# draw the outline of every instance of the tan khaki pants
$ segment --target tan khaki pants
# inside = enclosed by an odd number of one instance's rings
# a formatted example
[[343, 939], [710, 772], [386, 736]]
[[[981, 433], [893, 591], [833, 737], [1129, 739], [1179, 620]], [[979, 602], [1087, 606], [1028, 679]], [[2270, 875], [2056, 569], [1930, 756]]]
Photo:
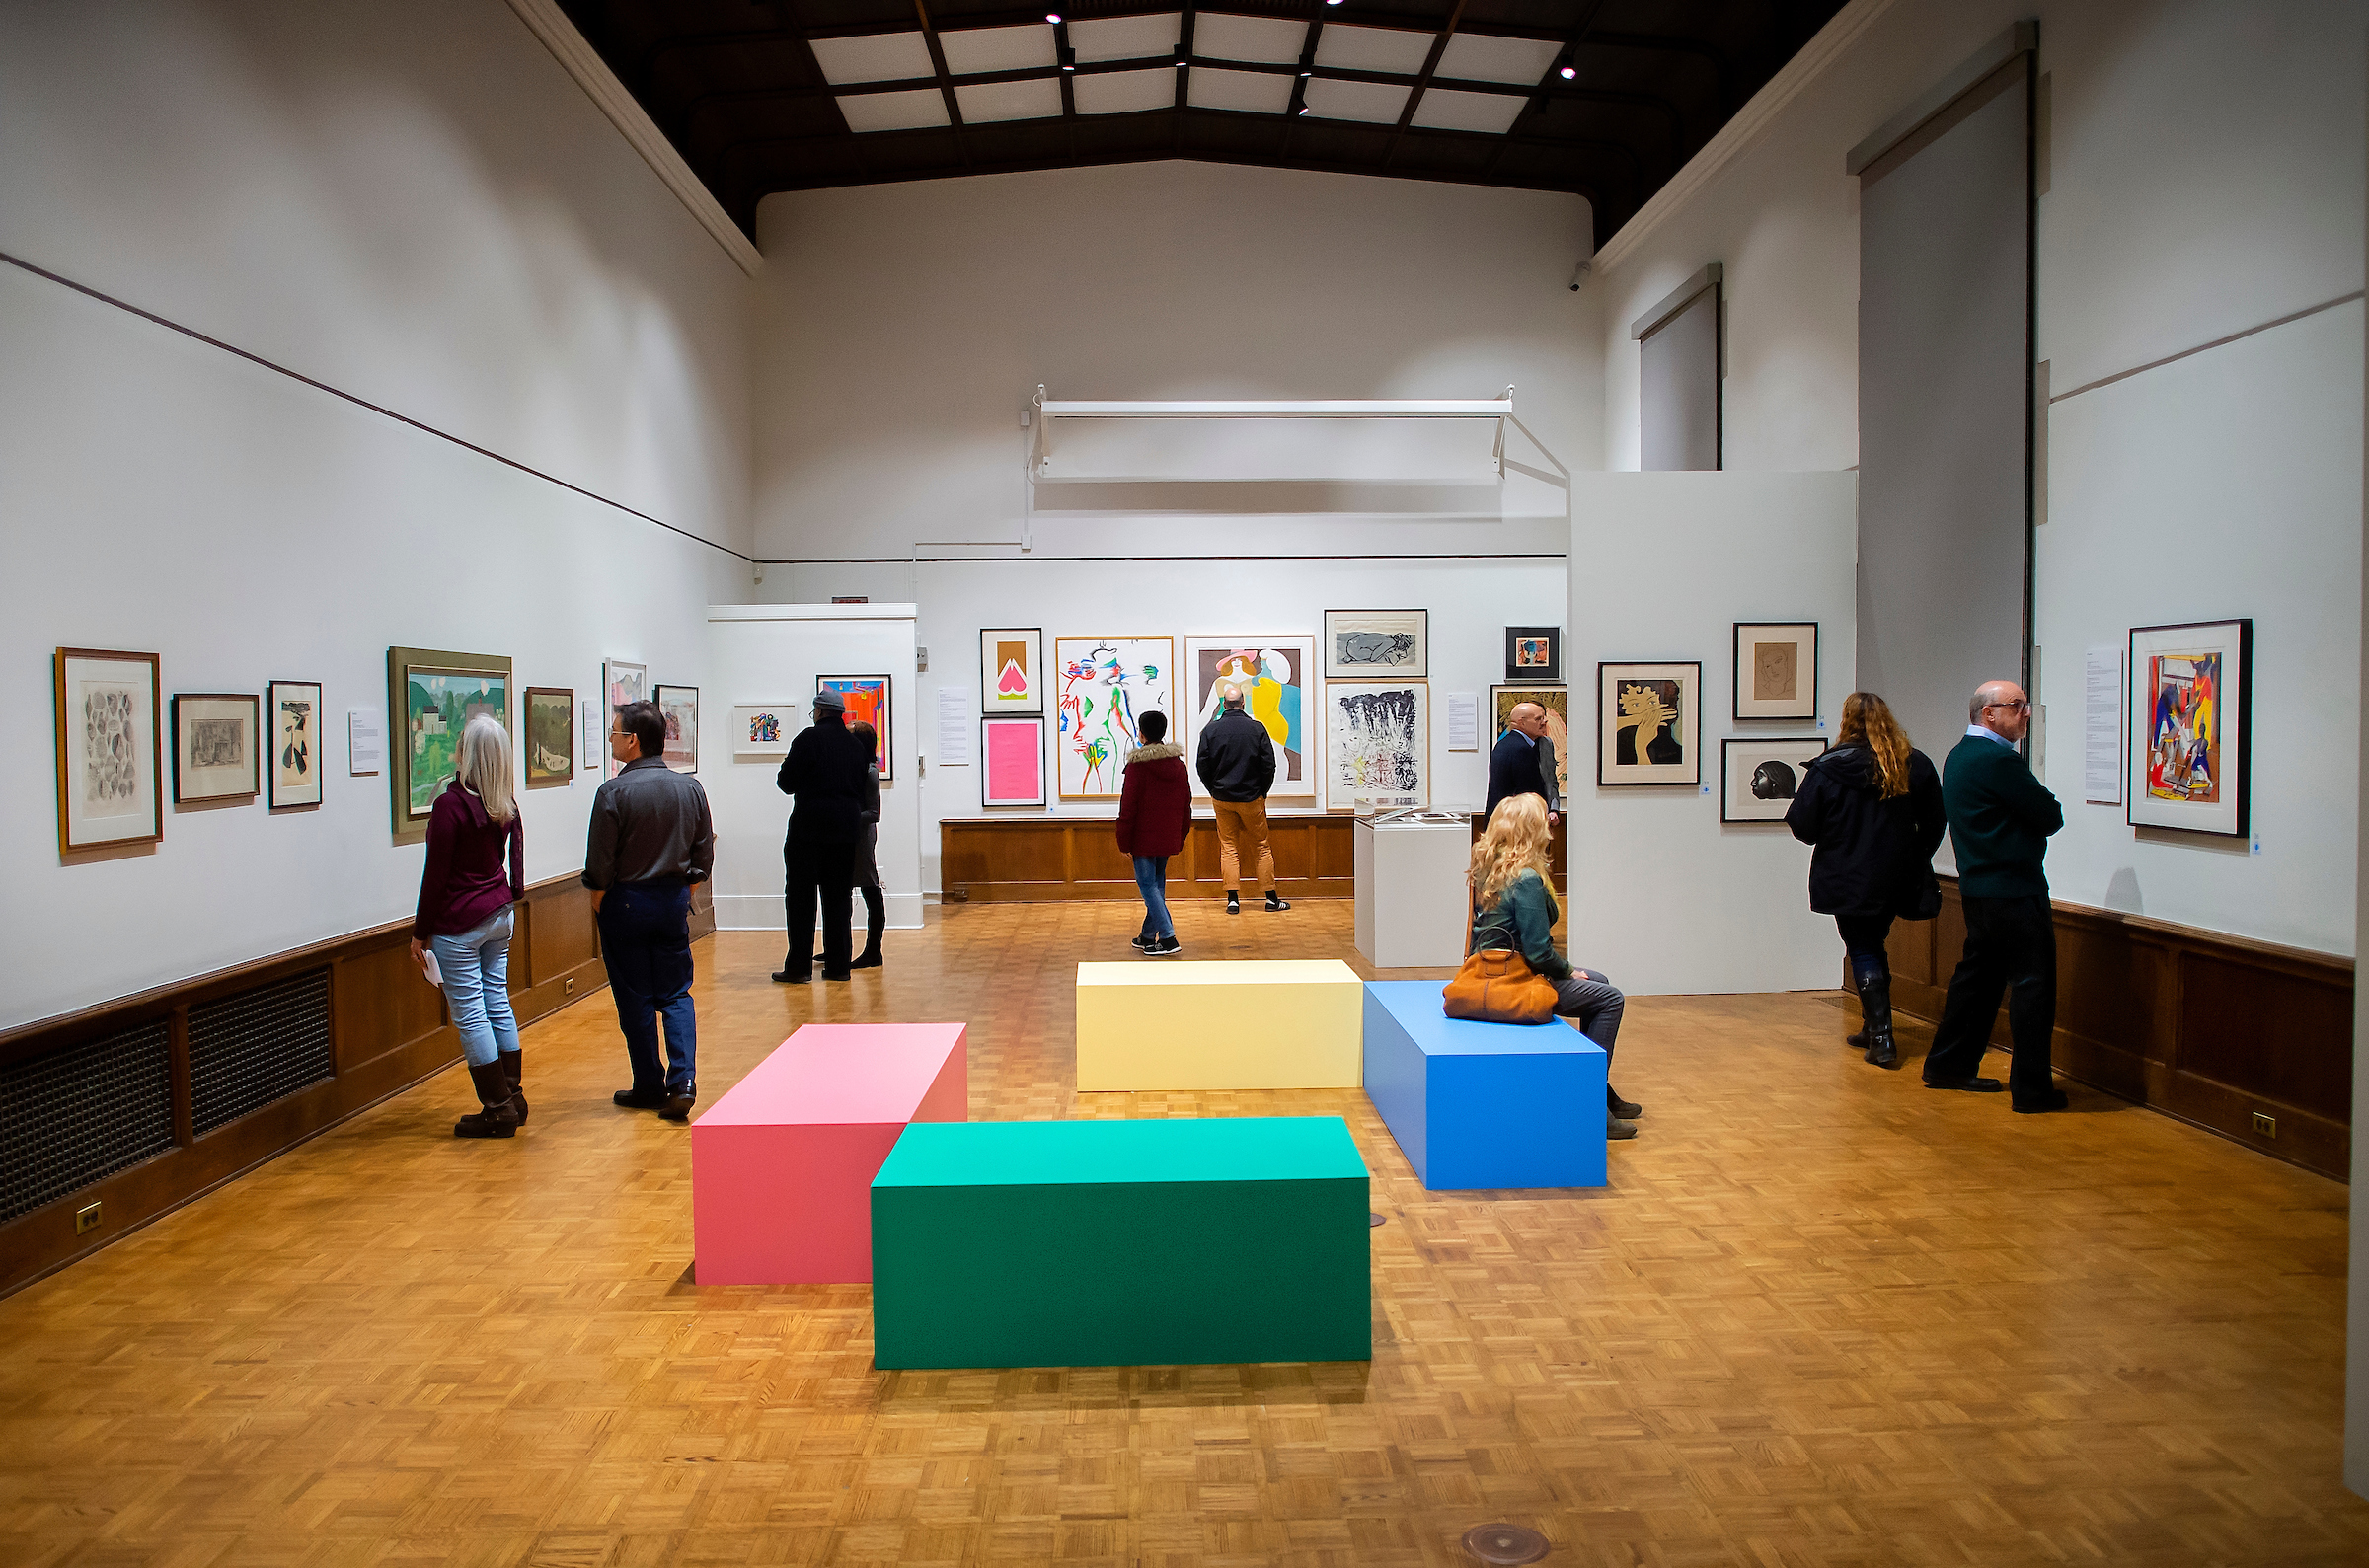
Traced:
[[1264, 800], [1244, 802], [1212, 801], [1221, 852], [1221, 869], [1224, 886], [1231, 891], [1243, 887], [1239, 873], [1245, 849], [1252, 854], [1260, 885], [1266, 893], [1275, 891], [1274, 871]]

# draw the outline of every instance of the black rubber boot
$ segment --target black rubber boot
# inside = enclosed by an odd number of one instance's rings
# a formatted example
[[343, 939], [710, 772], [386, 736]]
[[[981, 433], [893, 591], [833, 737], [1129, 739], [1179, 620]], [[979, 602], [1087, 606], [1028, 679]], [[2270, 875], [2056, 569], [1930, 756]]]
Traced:
[[461, 1138], [511, 1138], [515, 1136], [517, 1121], [510, 1104], [512, 1091], [499, 1061], [484, 1065], [468, 1064], [469, 1076], [481, 1101], [481, 1110], [462, 1117], [455, 1123], [454, 1136]]
[[850, 970], [882, 967], [880, 944], [885, 923], [884, 911], [878, 915], [868, 915], [867, 926], [867, 941], [862, 953], [850, 963]]
[[1859, 980], [1865, 1041], [1863, 1059], [1869, 1064], [1883, 1068], [1897, 1068], [1898, 1056], [1893, 1035], [1888, 973], [1880, 973]]
[[511, 1091], [510, 1107], [518, 1125], [523, 1126], [529, 1116], [529, 1107], [522, 1090], [522, 1051], [498, 1052], [497, 1060]]

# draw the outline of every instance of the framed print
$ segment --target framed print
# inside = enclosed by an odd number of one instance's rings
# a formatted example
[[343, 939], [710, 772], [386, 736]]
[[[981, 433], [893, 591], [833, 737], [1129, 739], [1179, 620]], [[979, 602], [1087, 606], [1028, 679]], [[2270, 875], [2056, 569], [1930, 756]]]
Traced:
[[698, 689], [694, 687], [660, 685], [654, 688], [654, 698], [665, 725], [665, 740], [662, 756], [668, 768], [681, 773], [696, 773], [698, 765]]
[[1813, 719], [1817, 716], [1818, 623], [1734, 623], [1733, 628], [1733, 717], [1741, 719]]
[[260, 702], [253, 694], [178, 694], [171, 700], [174, 741], [174, 803], [185, 804], [251, 799], [262, 790], [259, 749]]
[[[616, 709], [627, 703], [648, 700], [650, 695], [646, 665], [616, 660], [603, 660], [603, 706], [601, 732], [607, 735]], [[613, 777], [623, 768], [603, 746], [605, 776]]]
[[[1316, 638], [1303, 636], [1187, 637], [1184, 665], [1189, 684], [1185, 733], [1176, 738], [1189, 757], [1196, 756], [1202, 730], [1218, 716], [1223, 690], [1231, 684], [1243, 691], [1246, 711], [1268, 730], [1275, 750], [1276, 769], [1269, 798], [1313, 800], [1318, 795]], [[1202, 792], [1195, 775], [1195, 794]]]
[[1599, 663], [1599, 785], [1700, 784], [1700, 661], [1661, 663]]
[[981, 751], [983, 766], [981, 801], [982, 807], [1042, 806], [1046, 804], [1043, 753], [1045, 721], [1042, 717], [989, 717], [982, 720]]
[[1324, 674], [1327, 679], [1377, 679], [1406, 681], [1427, 677], [1427, 609], [1400, 610], [1326, 610], [1323, 642]]
[[1327, 806], [1346, 811], [1376, 807], [1420, 807], [1428, 804], [1428, 697], [1426, 681], [1330, 681], [1325, 686], [1327, 725], [1326, 749], [1329, 771]]
[[846, 721], [851, 724], [860, 721], [870, 723], [876, 732], [876, 758], [881, 783], [892, 780], [891, 711], [891, 681], [888, 675], [817, 676], [816, 693], [835, 691], [844, 702]]
[[2128, 771], [2126, 820], [2131, 824], [2236, 837], [2250, 833], [2251, 619], [2139, 628], [2128, 632], [2127, 718]]
[[1567, 803], [1569, 796], [1569, 773], [1571, 749], [1568, 728], [1568, 690], [1562, 685], [1496, 685], [1490, 688], [1492, 722], [1488, 741], [1490, 749], [1510, 726], [1510, 716], [1514, 709], [1524, 703], [1538, 704], [1547, 713], [1547, 737], [1554, 750], [1556, 762], [1556, 788], [1559, 801]]
[[572, 784], [575, 767], [573, 744], [575, 709], [573, 689], [524, 688], [525, 710], [524, 783], [528, 789]]
[[982, 712], [993, 714], [1041, 714], [1043, 710], [1043, 668], [1042, 634], [1040, 629], [983, 629], [980, 633], [980, 688]]
[[323, 690], [319, 683], [274, 681], [267, 684], [265, 705], [267, 756], [264, 773], [268, 784], [267, 810], [317, 806], [322, 802]]
[[515, 736], [509, 705], [512, 671], [509, 657], [391, 646], [389, 651], [390, 778], [394, 839], [397, 844], [423, 842], [435, 797], [456, 772], [458, 739], [468, 720], [480, 712], [491, 714]]
[[161, 840], [162, 824], [159, 659], [157, 654], [60, 647], [53, 659], [54, 727], [60, 851], [65, 852]]
[[1741, 737], [1722, 741], [1722, 822], [1782, 822], [1800, 786], [1802, 767], [1829, 748], [1827, 740], [1815, 737], [1784, 738]]
[[1524, 682], [1561, 683], [1561, 627], [1507, 627], [1505, 631], [1505, 680], [1509, 683]]
[[1057, 637], [1054, 646], [1057, 715], [1055, 784], [1061, 799], [1116, 799], [1121, 792], [1121, 773], [1127, 752], [1139, 744], [1136, 725], [1142, 712], [1157, 710], [1172, 717], [1171, 739], [1184, 743], [1174, 722], [1174, 638], [1160, 637]]
[[733, 706], [730, 711], [732, 753], [736, 760], [778, 759], [786, 756], [793, 733], [800, 727], [798, 705], [770, 703]]

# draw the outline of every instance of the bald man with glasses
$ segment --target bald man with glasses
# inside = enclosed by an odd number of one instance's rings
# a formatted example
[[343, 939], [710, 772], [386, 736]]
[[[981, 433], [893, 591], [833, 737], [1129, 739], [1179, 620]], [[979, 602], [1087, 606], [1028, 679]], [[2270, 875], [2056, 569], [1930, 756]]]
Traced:
[[2064, 825], [2060, 802], [2034, 777], [2017, 747], [2031, 727], [2031, 704], [2014, 682], [1992, 681], [1979, 686], [1969, 703], [1969, 728], [1946, 761], [1942, 792], [1958, 873], [1966, 933], [1963, 954], [1950, 982], [1923, 1076], [1928, 1088], [1996, 1093], [2003, 1085], [1979, 1072], [2003, 996], [2007, 999], [2014, 1048], [2008, 1086], [2014, 1111], [2031, 1113], [2064, 1109], [2068, 1096], [2053, 1083], [2051, 1057], [2056, 976], [2052, 912], [2042, 863], [2048, 839]]

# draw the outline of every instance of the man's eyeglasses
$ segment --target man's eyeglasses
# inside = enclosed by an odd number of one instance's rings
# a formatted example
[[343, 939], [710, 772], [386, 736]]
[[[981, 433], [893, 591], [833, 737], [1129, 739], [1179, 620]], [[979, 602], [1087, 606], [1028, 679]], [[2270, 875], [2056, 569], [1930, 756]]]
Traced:
[[2032, 705], [2026, 697], [2012, 703], [2008, 702], [1993, 703], [1984, 705], [1986, 709], [2000, 708], [2015, 710], [2029, 710]]

